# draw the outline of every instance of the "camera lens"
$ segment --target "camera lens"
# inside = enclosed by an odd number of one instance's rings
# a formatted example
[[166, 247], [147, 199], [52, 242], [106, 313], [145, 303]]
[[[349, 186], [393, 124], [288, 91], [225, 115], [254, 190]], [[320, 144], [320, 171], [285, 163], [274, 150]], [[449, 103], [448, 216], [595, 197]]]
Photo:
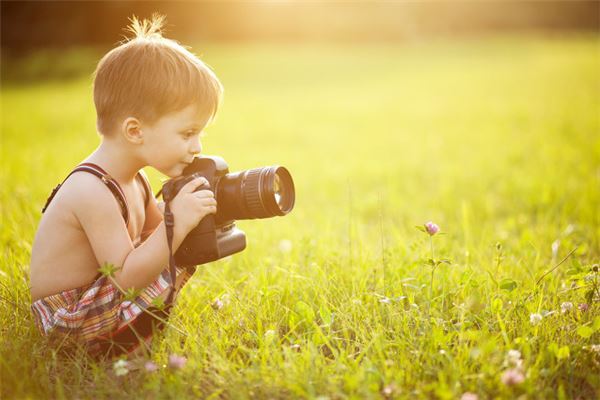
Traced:
[[295, 200], [295, 192], [292, 177], [286, 168], [279, 166], [270, 166], [227, 174], [219, 180], [216, 190], [216, 197], [218, 205], [218, 212], [217, 217], [220, 221], [234, 219], [253, 219], [266, 218], [285, 215], [292, 210]]

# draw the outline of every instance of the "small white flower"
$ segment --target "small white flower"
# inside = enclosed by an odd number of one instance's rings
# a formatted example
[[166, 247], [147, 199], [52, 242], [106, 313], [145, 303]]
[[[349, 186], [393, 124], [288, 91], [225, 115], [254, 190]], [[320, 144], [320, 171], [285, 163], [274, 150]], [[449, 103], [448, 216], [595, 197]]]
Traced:
[[129, 370], [128, 368], [129, 364], [126, 360], [121, 359], [121, 360], [116, 361], [113, 365], [113, 369], [116, 376], [123, 376], [128, 374]]
[[566, 313], [572, 311], [573, 307], [573, 303], [571, 302], [563, 302], [561, 305], [561, 313]]
[[283, 253], [289, 253], [292, 249], [292, 243], [290, 240], [286, 239], [282, 239], [279, 243], [279, 250]]
[[522, 355], [520, 351], [512, 349], [508, 351], [504, 365], [507, 366], [520, 368], [523, 364], [523, 360], [521, 358]]
[[516, 361], [521, 359], [521, 352], [517, 350], [512, 349], [508, 351], [507, 355], [507, 359], [512, 362]]
[[537, 313], [534, 313], [530, 314], [530, 321], [531, 325], [535, 326], [539, 324], [542, 320], [543, 318], [541, 314]]

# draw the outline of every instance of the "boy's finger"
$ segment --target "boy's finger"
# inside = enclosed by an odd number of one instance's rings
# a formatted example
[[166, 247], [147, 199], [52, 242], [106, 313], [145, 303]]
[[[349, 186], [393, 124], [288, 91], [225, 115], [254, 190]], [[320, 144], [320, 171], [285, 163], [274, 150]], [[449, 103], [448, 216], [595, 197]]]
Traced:
[[194, 192], [194, 194], [197, 198], [214, 198], [214, 194], [212, 191], [208, 190], [201, 190]]
[[204, 186], [210, 187], [210, 185], [207, 179], [203, 177], [197, 177], [186, 184], [181, 188], [180, 192], [186, 193], [190, 193], [194, 191], [199, 187]]

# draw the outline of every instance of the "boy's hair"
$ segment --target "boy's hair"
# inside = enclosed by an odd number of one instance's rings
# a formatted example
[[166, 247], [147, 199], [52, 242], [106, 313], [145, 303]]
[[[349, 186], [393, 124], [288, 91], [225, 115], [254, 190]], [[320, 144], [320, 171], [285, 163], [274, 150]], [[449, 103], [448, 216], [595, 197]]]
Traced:
[[97, 128], [100, 134], [106, 135], [116, 129], [123, 118], [133, 116], [151, 124], [167, 113], [180, 110], [191, 104], [198, 104], [200, 113], [214, 119], [223, 91], [222, 85], [211, 69], [192, 53], [177, 42], [163, 37], [161, 32], [164, 22], [164, 16], [154, 14], [151, 20], [139, 20], [134, 16], [130, 19], [131, 23], [127, 30], [134, 35], [106, 54], [99, 62], [94, 75], [94, 99], [97, 115]]

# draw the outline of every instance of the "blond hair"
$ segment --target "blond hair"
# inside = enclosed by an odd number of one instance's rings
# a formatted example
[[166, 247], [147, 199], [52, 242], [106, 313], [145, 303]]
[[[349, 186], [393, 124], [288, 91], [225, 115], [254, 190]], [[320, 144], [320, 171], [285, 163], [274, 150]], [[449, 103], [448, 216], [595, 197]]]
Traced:
[[108, 52], [98, 63], [94, 76], [93, 92], [97, 116], [97, 128], [100, 134], [106, 135], [118, 128], [119, 121], [129, 116], [133, 116], [151, 124], [167, 113], [180, 110], [192, 104], [198, 105], [200, 113], [212, 119], [216, 114], [223, 90], [221, 83], [211, 69], [196, 56], [176, 41], [162, 37], [162, 30], [165, 20], [164, 16], [154, 14], [150, 20], [140, 20], [134, 16], [130, 19], [131, 24], [127, 29], [134, 37], [128, 38], [117, 47]]

